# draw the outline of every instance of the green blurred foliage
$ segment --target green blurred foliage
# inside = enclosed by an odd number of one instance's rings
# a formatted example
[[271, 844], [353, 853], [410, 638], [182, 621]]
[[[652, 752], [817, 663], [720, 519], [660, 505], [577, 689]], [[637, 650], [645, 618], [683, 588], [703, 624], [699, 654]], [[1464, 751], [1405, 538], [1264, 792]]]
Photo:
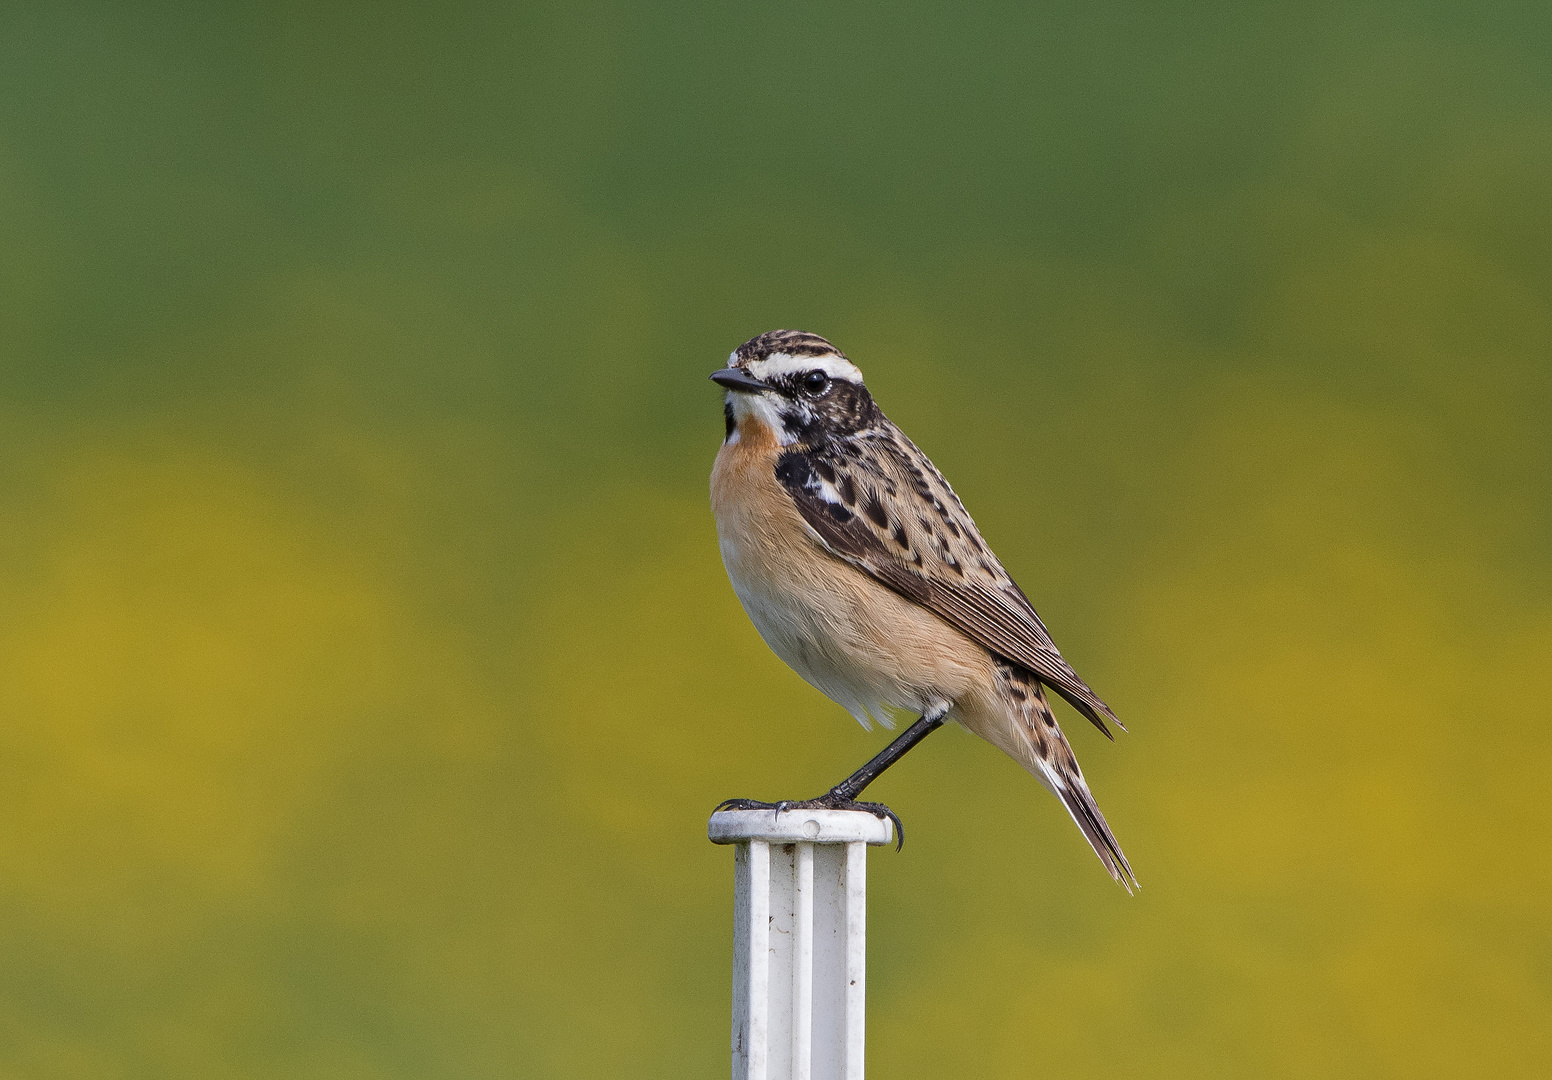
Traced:
[[911, 845], [872, 857], [870, 1060], [875, 1076], [1532, 1077], [1552, 1072], [1552, 728], [1552, 8], [1528, 4], [1052, 2], [1039, 5], [728, 5], [8, 4], [0, 37], [0, 1078], [715, 1077], [726, 1072], [731, 858], [704, 841], [704, 815], [724, 796], [807, 796], [881, 745], [769, 655], [725, 584], [704, 491], [722, 420], [707, 374], [745, 337], [781, 325], [826, 333], [860, 362], [881, 402], [947, 472], [1076, 665], [1133, 728], [1113, 747], [1068, 721], [1093, 785], [1146, 887], [1132, 900], [1109, 882], [1060, 808], [1009, 761], [957, 729], [937, 736], [876, 788], [909, 822]]

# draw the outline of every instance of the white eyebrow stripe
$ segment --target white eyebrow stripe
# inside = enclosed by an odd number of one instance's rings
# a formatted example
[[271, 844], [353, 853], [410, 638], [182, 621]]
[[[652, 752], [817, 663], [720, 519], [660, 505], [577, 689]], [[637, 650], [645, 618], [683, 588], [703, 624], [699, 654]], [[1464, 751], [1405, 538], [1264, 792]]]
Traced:
[[784, 353], [773, 353], [766, 357], [749, 363], [747, 367], [752, 374], [761, 379], [816, 370], [822, 371], [833, 379], [838, 379], [858, 384], [862, 383], [862, 376], [859, 369], [841, 356], [830, 354], [819, 356], [794, 356]]

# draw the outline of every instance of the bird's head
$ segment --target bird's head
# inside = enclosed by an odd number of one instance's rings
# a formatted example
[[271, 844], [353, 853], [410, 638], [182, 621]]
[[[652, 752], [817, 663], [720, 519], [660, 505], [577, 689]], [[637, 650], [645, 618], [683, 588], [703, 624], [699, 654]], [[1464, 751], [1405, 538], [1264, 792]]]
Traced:
[[748, 340], [730, 355], [729, 366], [713, 373], [710, 378], [728, 391], [726, 398], [727, 441], [738, 441], [752, 424], [767, 428], [780, 446], [801, 442], [812, 446], [829, 438], [852, 434], [875, 423], [878, 413], [858, 368], [827, 340], [814, 334], [792, 330], [774, 330]]

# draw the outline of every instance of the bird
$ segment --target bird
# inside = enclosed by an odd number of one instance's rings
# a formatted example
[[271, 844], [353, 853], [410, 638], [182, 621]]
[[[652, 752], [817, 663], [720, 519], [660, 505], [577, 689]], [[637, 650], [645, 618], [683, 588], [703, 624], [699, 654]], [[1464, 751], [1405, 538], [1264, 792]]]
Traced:
[[857, 366], [828, 340], [814, 333], [777, 329], [746, 340], [710, 378], [724, 390], [725, 434], [711, 473], [710, 494], [722, 560], [735, 593], [761, 637], [783, 662], [869, 729], [871, 720], [893, 728], [892, 710], [919, 714], [919, 719], [861, 768], [817, 799], [772, 803], [749, 799], [727, 799], [718, 809], [858, 809], [893, 819], [903, 844], [899, 817], [883, 804], [857, 801], [864, 788], [947, 720], [959, 723], [1011, 757], [1060, 800], [1113, 879], [1132, 892], [1137, 878], [1088, 787], [1046, 693], [1052, 690], [1113, 741], [1107, 722], [1126, 727], [1062, 657], [1036, 610], [988, 545], [941, 471], [877, 406]]

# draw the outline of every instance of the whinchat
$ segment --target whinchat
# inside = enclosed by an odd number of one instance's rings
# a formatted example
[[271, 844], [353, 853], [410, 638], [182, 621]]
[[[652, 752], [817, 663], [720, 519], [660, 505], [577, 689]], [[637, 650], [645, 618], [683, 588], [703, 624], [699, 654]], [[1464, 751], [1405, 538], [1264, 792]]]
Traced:
[[890, 709], [919, 713], [921, 718], [866, 765], [818, 799], [773, 804], [741, 799], [722, 804], [735, 809], [794, 807], [856, 808], [894, 817], [886, 806], [855, 801], [868, 784], [945, 720], [955, 720], [1013, 758], [1060, 799], [1113, 878], [1131, 890], [1137, 880], [1089, 789], [1045, 694], [1048, 686], [1109, 737], [1106, 721], [1123, 724], [1062, 657], [1032, 605], [982, 537], [940, 470], [879, 410], [854, 363], [822, 336], [778, 329], [744, 342], [710, 378], [725, 389], [726, 432], [711, 475], [711, 500], [724, 564], [736, 594], [763, 639], [784, 662], [868, 728], [871, 719], [892, 728]]

